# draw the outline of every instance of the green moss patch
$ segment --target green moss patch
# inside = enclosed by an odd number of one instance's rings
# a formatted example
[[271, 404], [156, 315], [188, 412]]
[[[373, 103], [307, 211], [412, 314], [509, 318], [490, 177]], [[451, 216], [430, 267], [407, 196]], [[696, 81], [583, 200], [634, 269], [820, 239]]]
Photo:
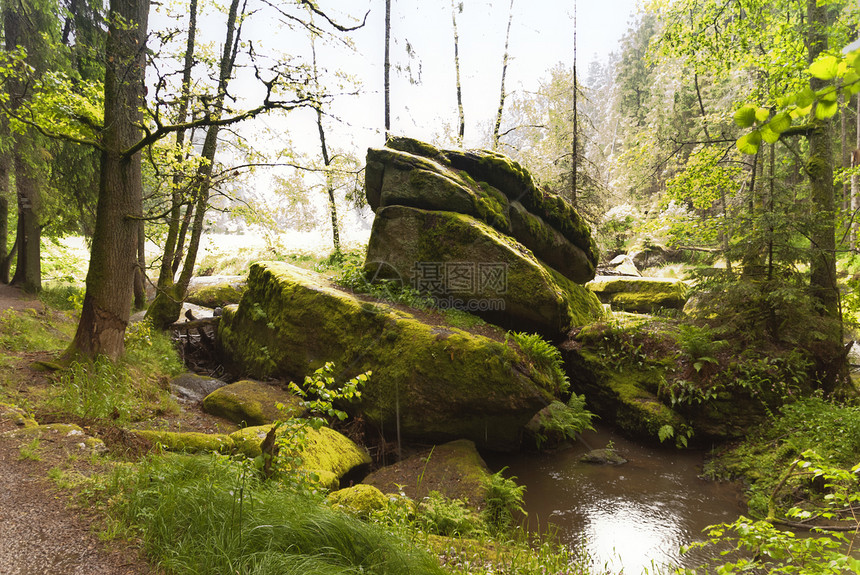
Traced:
[[358, 515], [362, 517], [366, 517], [376, 512], [385, 510], [388, 505], [388, 497], [375, 487], [364, 484], [360, 484], [334, 491], [327, 496], [327, 501], [333, 508], [345, 510], [350, 513]]
[[[205, 397], [202, 403], [203, 410], [208, 413], [228, 420], [241, 425], [261, 425], [285, 418], [300, 415], [303, 411], [300, 398], [274, 385], [250, 380], [243, 380], [220, 388]], [[286, 407], [284, 412], [279, 411], [275, 405], [280, 404]]]
[[687, 300], [687, 293], [688, 289], [685, 283], [680, 280], [663, 278], [644, 278], [601, 276], [588, 283], [586, 287], [596, 294], [601, 302], [609, 304], [613, 309], [629, 312], [640, 313], [651, 313], [660, 309], [682, 309]]
[[190, 287], [185, 302], [209, 308], [222, 307], [226, 305], [238, 303], [245, 290], [244, 277], [234, 277], [214, 284], [208, 283], [203, 285]]

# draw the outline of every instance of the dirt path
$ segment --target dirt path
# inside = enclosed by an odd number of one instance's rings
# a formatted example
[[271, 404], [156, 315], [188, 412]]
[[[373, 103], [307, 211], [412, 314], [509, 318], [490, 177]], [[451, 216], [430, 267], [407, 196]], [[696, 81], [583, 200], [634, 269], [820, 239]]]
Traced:
[[[58, 491], [46, 476], [51, 464], [47, 453], [44, 461], [22, 460], [20, 454], [21, 439], [4, 436], [4, 432], [16, 426], [8, 422], [0, 422], [0, 575], [144, 575], [157, 572], [140, 559], [138, 551], [119, 541], [100, 542], [93, 529], [93, 520], [69, 506], [68, 494]], [[0, 314], [8, 309], [44, 309], [40, 301], [14, 288], [0, 284]], [[42, 449], [47, 451], [59, 446], [45, 445]]]

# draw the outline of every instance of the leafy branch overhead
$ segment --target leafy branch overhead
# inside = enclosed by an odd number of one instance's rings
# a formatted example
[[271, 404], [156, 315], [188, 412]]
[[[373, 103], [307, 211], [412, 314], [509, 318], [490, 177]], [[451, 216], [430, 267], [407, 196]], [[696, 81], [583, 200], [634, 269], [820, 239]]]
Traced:
[[802, 120], [812, 117], [812, 121], [828, 119], [837, 113], [840, 95], [847, 99], [860, 91], [860, 50], [855, 50], [843, 56], [828, 53], [821, 56], [809, 66], [808, 71], [812, 77], [828, 84], [816, 91], [808, 85], [801, 90], [776, 99], [775, 107], [763, 107], [747, 104], [739, 108], [734, 114], [734, 121], [741, 128], [754, 128], [737, 140], [737, 149], [746, 154], [755, 155], [763, 141], [772, 145], [784, 136], [801, 135], [806, 133], [813, 127], [813, 123], [794, 125], [795, 120]]

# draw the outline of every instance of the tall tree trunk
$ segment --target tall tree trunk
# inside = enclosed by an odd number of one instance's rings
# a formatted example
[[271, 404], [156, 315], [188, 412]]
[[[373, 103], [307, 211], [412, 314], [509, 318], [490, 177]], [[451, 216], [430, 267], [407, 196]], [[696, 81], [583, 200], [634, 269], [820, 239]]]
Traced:
[[[851, 178], [851, 249], [856, 252], [858, 249], [858, 231], [860, 231], [860, 174], [854, 173]], [[860, 166], [860, 95], [856, 99], [856, 122], [855, 126], [856, 134], [856, 146], [851, 155], [851, 167], [854, 168]]]
[[[833, 166], [831, 124], [829, 120], [813, 120], [814, 124], [808, 137], [809, 151], [807, 170], [809, 176], [814, 213], [810, 234], [812, 253], [810, 265], [810, 283], [813, 295], [819, 300], [827, 316], [838, 317], [838, 288], [836, 282], [835, 251], [835, 224]], [[808, 35], [807, 39], [809, 63], [813, 62], [827, 47], [826, 25], [827, 27], [826, 6], [819, 6], [816, 0], [807, 0]], [[813, 77], [809, 82], [814, 91], [823, 87], [823, 81]]]
[[577, 33], [576, 2], [574, 0], [573, 27], [573, 105], [572, 113], [573, 119], [573, 125], [571, 159], [571, 183], [570, 198], [573, 206], [577, 208], [578, 196], [578, 190], [577, 173], [579, 162], [578, 137], [578, 97], [577, 58]]
[[[181, 170], [177, 170], [172, 179], [171, 208], [168, 225], [168, 231], [165, 241], [157, 284], [157, 292], [171, 290], [175, 282], [175, 275], [181, 261], [188, 222], [188, 218], [182, 219], [183, 196], [181, 190], [185, 178]], [[196, 43], [197, 15], [197, 0], [191, 0], [189, 7], [189, 15], [188, 34], [184, 59], [182, 84], [176, 120], [176, 124], [183, 124], [187, 118], [190, 97], [192, 74]], [[185, 159], [184, 151], [186, 131], [181, 129], [176, 135], [177, 161], [180, 166]], [[190, 212], [190, 206], [185, 212]]]
[[505, 86], [506, 73], [509, 60], [509, 42], [513, 13], [513, 6], [514, 0], [511, 0], [509, 8], [509, 17], [506, 30], [506, 37], [502, 63], [501, 85], [500, 90], [500, 97], [493, 134], [493, 143], [492, 145], [494, 150], [499, 149], [500, 131], [503, 113], [504, 105], [506, 97]]
[[135, 275], [133, 289], [133, 309], [140, 310], [146, 306], [146, 280], [145, 236], [144, 221], [140, 219], [137, 235], [137, 265], [135, 269]]
[[[210, 194], [212, 172], [214, 167], [220, 128], [216, 123], [208, 127], [201, 152], [201, 156], [204, 160], [196, 172], [193, 195], [196, 199], [194, 207], [194, 216], [187, 250], [181, 273], [172, 289], [159, 291], [147, 312], [147, 316], [156, 327], [164, 328], [178, 319], [193, 273], [205, 221], [205, 215]], [[226, 35], [220, 64], [218, 88], [210, 116], [212, 120], [217, 122], [221, 117], [228, 84], [232, 74], [241, 32], [241, 16], [238, 12], [240, 0], [232, 0], [228, 15]]]
[[[16, 268], [10, 283], [20, 286], [27, 291], [37, 291], [41, 289], [40, 245], [41, 233], [39, 218], [40, 199], [39, 194], [39, 181], [34, 168], [38, 137], [34, 130], [28, 129], [25, 133], [15, 135], [12, 148], [12, 166], [14, 170], [17, 199], [18, 220], [16, 242], [18, 253]], [[28, 14], [30, 7], [28, 3], [19, 4], [5, 3], [3, 14], [6, 49], [11, 51], [20, 46], [27, 50], [27, 59], [29, 64], [35, 66], [32, 42], [36, 32], [32, 27], [32, 21]], [[28, 97], [27, 86], [22, 82], [13, 78], [8, 81], [9, 106], [14, 110], [18, 109]]]
[[458, 9], [462, 13], [463, 6], [462, 2], [455, 5], [455, 1], [452, 0], [452, 18], [454, 46], [454, 62], [456, 77], [456, 94], [458, 110], [458, 120], [457, 145], [462, 147], [464, 138], [465, 125], [464, 110], [462, 99], [462, 88], [460, 76], [459, 55], [459, 43], [456, 14]]
[[386, 142], [390, 136], [391, 125], [390, 118], [390, 38], [391, 0], [385, 0], [385, 20], [384, 59], [384, 120], [385, 138]]
[[90, 358], [103, 355], [113, 359], [119, 358], [124, 352], [124, 336], [130, 314], [137, 249], [137, 233], [142, 210], [141, 153], [128, 154], [127, 150], [140, 141], [142, 119], [146, 41], [150, 0], [110, 0], [108, 41], [107, 51], [112, 57], [107, 63], [105, 75], [104, 129], [102, 133], [102, 153], [97, 214], [81, 317], [73, 340], [63, 357], [68, 361], [79, 355]]
[[[9, 238], [8, 230], [9, 212], [9, 203], [11, 180], [10, 176], [11, 160], [10, 155], [4, 150], [0, 149], [0, 283], [5, 284], [9, 283], [9, 264], [11, 259], [11, 255], [7, 249]], [[0, 141], [8, 141], [8, 128], [5, 118], [0, 118]]]

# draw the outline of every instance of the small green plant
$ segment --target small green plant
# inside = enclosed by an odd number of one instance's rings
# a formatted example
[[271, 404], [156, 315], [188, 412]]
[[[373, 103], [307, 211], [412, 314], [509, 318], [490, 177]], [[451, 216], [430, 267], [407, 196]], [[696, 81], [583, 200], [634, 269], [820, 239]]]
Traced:
[[21, 461], [25, 460], [40, 461], [42, 456], [39, 453], [41, 442], [39, 437], [34, 437], [29, 443], [20, 446], [18, 460]]
[[674, 438], [675, 440], [675, 446], [680, 449], [688, 447], [689, 439], [693, 436], [694, 432], [692, 428], [688, 427], [687, 425], [683, 425], [681, 429], [676, 430], [671, 424], [664, 424], [658, 431], [658, 437], [661, 443], [664, 443], [666, 440]]
[[506, 335], [506, 341], [516, 343], [526, 358], [538, 373], [544, 376], [548, 382], [548, 390], [557, 395], [564, 395], [569, 389], [569, 379], [565, 372], [564, 363], [559, 349], [543, 339], [540, 335], [509, 331]]
[[[334, 363], [329, 362], [305, 378], [303, 387], [291, 382], [289, 386], [291, 391], [302, 399], [302, 405], [307, 414], [304, 418], [292, 416], [276, 422], [273, 434], [277, 432], [275, 443], [269, 453], [264, 452], [255, 463], [260, 470], [272, 469], [278, 473], [282, 481], [290, 481], [314, 490], [318, 479], [301, 472], [302, 459], [300, 454], [307, 443], [307, 433], [309, 429], [319, 429], [328, 423], [328, 419], [345, 420], [348, 414], [336, 406], [337, 403], [357, 401], [361, 396], [361, 388], [367, 383], [373, 372], [369, 371], [359, 375], [338, 386], [333, 375], [335, 368]], [[283, 404], [276, 405], [282, 412], [285, 408]], [[267, 463], [267, 457], [272, 461]]]
[[468, 312], [452, 308], [442, 310], [442, 313], [448, 323], [453, 326], [462, 329], [471, 329], [477, 326], [486, 325], [485, 321], [479, 317]]
[[525, 486], [516, 485], [516, 477], [506, 478], [502, 473], [508, 468], [504, 468], [488, 477], [485, 483], [486, 493], [486, 501], [482, 516], [492, 532], [498, 534], [508, 532], [513, 527], [516, 515], [527, 515], [523, 508], [524, 500]]
[[577, 435], [587, 429], [593, 431], [592, 420], [597, 416], [586, 409], [585, 402], [585, 396], [573, 393], [566, 404], [554, 400], [540, 416], [540, 430], [534, 437], [539, 450], [550, 436], [560, 437], [561, 441], [568, 440], [575, 440]]
[[481, 520], [476, 513], [468, 508], [463, 501], [448, 498], [436, 491], [430, 491], [428, 495], [421, 501], [418, 507], [418, 525], [428, 533], [449, 537], [458, 536], [462, 537], [478, 533], [482, 530]]

